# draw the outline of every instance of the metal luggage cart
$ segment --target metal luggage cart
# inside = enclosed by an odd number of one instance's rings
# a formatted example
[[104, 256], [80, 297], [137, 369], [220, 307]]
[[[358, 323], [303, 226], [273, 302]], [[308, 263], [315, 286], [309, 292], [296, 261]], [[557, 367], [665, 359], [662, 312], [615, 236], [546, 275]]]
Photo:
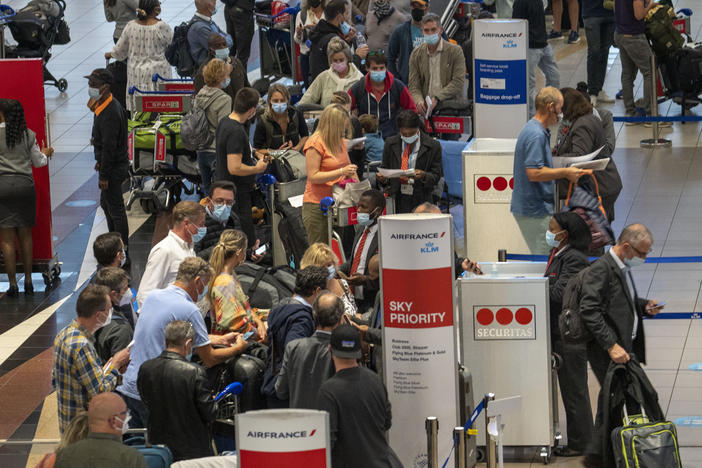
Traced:
[[[298, 76], [298, 64], [299, 56], [294, 39], [295, 17], [296, 8], [287, 8], [277, 15], [270, 15], [259, 13], [254, 13], [255, 20], [259, 30], [259, 42], [261, 78], [271, 83], [285, 78], [292, 81], [293, 85], [289, 87], [291, 95], [302, 95], [302, 83], [301, 76]], [[280, 16], [288, 14], [288, 21], [276, 21]]]
[[157, 73], [152, 74], [152, 82], [156, 83], [159, 91], [173, 91], [181, 93], [194, 93], [194, 83], [192, 79], [188, 78], [166, 78], [162, 77]]
[[5, 58], [5, 48], [4, 31], [5, 27], [12, 19], [16, 14], [15, 10], [8, 5], [0, 4], [0, 59]]
[[427, 133], [439, 139], [441, 134], [463, 135], [467, 135], [469, 141], [472, 136], [472, 116], [451, 116], [439, 115], [437, 114], [432, 116], [424, 121], [425, 129]]
[[[199, 173], [196, 162], [190, 163], [192, 167], [190, 171], [185, 172], [179, 162], [184, 155], [179, 156], [167, 154], [167, 136], [159, 130], [162, 124], [161, 114], [184, 114], [192, 108], [192, 94], [174, 91], [142, 91], [132, 86], [129, 90], [130, 95], [135, 95], [135, 112], [151, 112], [159, 114], [151, 130], [155, 135], [153, 152], [150, 156], [150, 160], [142, 164], [142, 152], [135, 149], [135, 129], [128, 134], [128, 154], [130, 165], [130, 195], [125, 208], [130, 210], [134, 202], [138, 200], [145, 212], [154, 214], [168, 209], [173, 201], [177, 201], [182, 190], [191, 195], [196, 190], [200, 183]], [[191, 188], [184, 184], [185, 179], [192, 183]]]
[[282, 203], [289, 200], [293, 204], [292, 199], [296, 197], [301, 197], [304, 193], [307, 177], [288, 182], [276, 182], [268, 184], [268, 193], [270, 205], [272, 209], [271, 236], [271, 240], [273, 255], [273, 266], [288, 265], [286, 253], [278, 230], [278, 226], [282, 218], [275, 208], [277, 203]]

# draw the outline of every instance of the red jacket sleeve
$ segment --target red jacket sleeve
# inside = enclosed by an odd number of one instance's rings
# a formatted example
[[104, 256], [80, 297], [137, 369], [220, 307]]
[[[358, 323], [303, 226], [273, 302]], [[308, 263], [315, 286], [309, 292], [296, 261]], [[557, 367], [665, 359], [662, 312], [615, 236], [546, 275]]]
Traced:
[[351, 108], [352, 110], [356, 108], [356, 103], [354, 95], [352, 91], [354, 87], [350, 87], [347, 92], [349, 95], [351, 99]]
[[416, 106], [406, 85], [405, 85], [401, 91], [400, 100], [400, 105], [403, 109], [410, 110], [417, 112]]

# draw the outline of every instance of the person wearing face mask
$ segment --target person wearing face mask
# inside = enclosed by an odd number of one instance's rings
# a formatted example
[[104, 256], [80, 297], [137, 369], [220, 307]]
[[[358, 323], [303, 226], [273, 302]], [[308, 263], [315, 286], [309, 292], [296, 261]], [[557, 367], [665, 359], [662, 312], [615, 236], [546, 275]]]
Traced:
[[231, 66], [228, 85], [221, 88], [231, 98], [232, 104], [237, 92], [244, 87], [250, 87], [248, 76], [245, 68], [237, 57], [231, 55], [225, 39], [221, 34], [212, 31], [208, 37], [208, 43], [207, 60], [196, 70], [193, 80], [194, 94], [197, 94], [205, 85], [203, 74], [204, 68], [210, 61], [216, 58], [225, 62]]
[[394, 136], [398, 131], [396, 120], [398, 114], [402, 109], [418, 112], [406, 85], [387, 71], [387, 60], [383, 51], [372, 51], [368, 53], [367, 66], [369, 70], [364, 80], [360, 80], [350, 88], [348, 92], [352, 99], [351, 109], [356, 111], [358, 115], [367, 114], [377, 115], [379, 122], [379, 131], [384, 139]]
[[[654, 316], [664, 308], [655, 300], [651, 300], [640, 297], [633, 279], [631, 270], [643, 264], [652, 248], [653, 237], [650, 231], [642, 224], [632, 224], [625, 227], [614, 245], [608, 252], [593, 263], [583, 278], [580, 300], [580, 312], [583, 323], [594, 338], [587, 344], [587, 357], [594, 374], [601, 386], [611, 363], [623, 364], [630, 360], [630, 353], [634, 353], [641, 365], [646, 363], [644, 328], [642, 322], [643, 316]], [[603, 457], [609, 461], [613, 454], [602, 454], [603, 437], [609, 438], [609, 433], [603, 425], [603, 411], [604, 399], [609, 397], [599, 392], [594, 432], [586, 451], [585, 466], [590, 467], [602, 466]]]
[[112, 75], [107, 69], [95, 69], [90, 75], [86, 76], [88, 80], [90, 99], [88, 105], [94, 113], [91, 141], [94, 149], [95, 169], [98, 173], [98, 185], [100, 189], [100, 205], [104, 212], [109, 232], [119, 232], [126, 251], [129, 238], [129, 231], [128, 220], [122, 194], [122, 183], [128, 176], [129, 162], [127, 148], [127, 124], [124, 111], [118, 101], [114, 100], [110, 92], [110, 86], [112, 82]]
[[210, 34], [214, 32], [222, 36], [225, 40], [228, 47], [232, 47], [233, 43], [232, 37], [221, 29], [214, 21], [213, 17], [217, 10], [216, 0], [195, 0], [196, 12], [191, 20], [191, 25], [188, 30], [187, 37], [191, 56], [197, 68], [208, 59], [209, 41]]
[[113, 391], [119, 382], [120, 374], [124, 372], [130, 360], [130, 349], [124, 349], [118, 352], [106, 363], [101, 361], [93, 344], [93, 334], [107, 322], [112, 307], [108, 287], [90, 284], [79, 294], [76, 306], [77, 317], [55, 336], [53, 352], [52, 385], [57, 391], [59, 431], [62, 433], [79, 410], [85, 410], [89, 401], [101, 393]]
[[148, 410], [148, 421], [147, 426], [150, 443], [163, 444], [171, 449], [174, 461], [205, 457], [214, 455], [212, 448], [211, 424], [216, 418], [217, 408], [205, 369], [200, 365], [190, 362], [194, 347], [195, 331], [191, 321], [175, 320], [167, 324], [164, 332], [165, 349], [159, 356], [144, 362], [139, 369], [137, 385], [142, 400]]
[[266, 336], [266, 328], [260, 317], [250, 306], [249, 301], [235, 272], [235, 268], [246, 261], [246, 251], [247, 241], [246, 236], [242, 231], [228, 229], [223, 232], [217, 244], [212, 251], [210, 263], [214, 271], [208, 287], [208, 297], [212, 314], [212, 330], [216, 333], [227, 333], [231, 331], [244, 334], [251, 331], [256, 331], [250, 340], [264, 341]]
[[590, 231], [584, 220], [575, 212], [560, 212], [553, 215], [549, 222], [549, 228], [545, 234], [546, 243], [552, 248], [544, 276], [548, 278], [549, 284], [551, 351], [560, 357], [560, 363], [558, 367], [558, 381], [566, 413], [567, 445], [556, 449], [557, 456], [581, 456], [590, 440], [593, 425], [591, 408], [587, 380], [587, 353], [585, 344], [573, 344], [566, 342], [561, 338], [558, 323], [558, 318], [563, 308], [563, 297], [568, 281], [589, 265], [588, 252], [591, 241]]
[[423, 124], [417, 112], [401, 111], [397, 118], [400, 133], [386, 140], [381, 167], [391, 169], [414, 170], [414, 177], [388, 179], [378, 174], [376, 179], [388, 194], [395, 198], [395, 209], [397, 213], [410, 213], [416, 207], [426, 202], [433, 202], [432, 193], [442, 174], [442, 154], [440, 144], [421, 130]]
[[206, 235], [205, 218], [205, 208], [193, 201], [182, 201], [175, 206], [172, 214], [173, 226], [166, 237], [154, 246], [150, 251], [139, 286], [137, 297], [137, 302], [141, 308], [147, 296], [152, 290], [165, 288], [175, 280], [179, 266], [185, 258], [195, 256], [193, 245], [202, 239]]
[[352, 60], [353, 56], [347, 43], [341, 38], [335, 37], [330, 40], [327, 49], [327, 53], [329, 68], [325, 70], [318, 75], [307, 89], [301, 99], [298, 105], [320, 104], [323, 108], [329, 105], [335, 92], [341, 91], [345, 92], [349, 90], [352, 85], [364, 77]]
[[368, 5], [367, 14], [365, 25], [365, 32], [367, 39], [367, 43], [369, 50], [376, 50], [385, 49], [388, 45], [389, 39], [394, 30], [400, 25], [406, 22], [408, 18], [405, 14], [394, 6], [390, 0], [373, 0]]
[[255, 189], [255, 176], [264, 172], [268, 165], [269, 158], [267, 154], [252, 150], [249, 139], [246, 123], [254, 118], [260, 97], [259, 92], [252, 88], [243, 88], [237, 94], [234, 101], [233, 112], [219, 122], [216, 132], [216, 151], [217, 155], [216, 164], [215, 180], [227, 180], [232, 182], [237, 186], [235, 205], [241, 224], [242, 229], [247, 236], [250, 248], [256, 240], [252, 215], [252, 193]]
[[[109, 232], [98, 235], [92, 245], [94, 257], [97, 263], [96, 273], [106, 267], [120, 267], [126, 269], [127, 260], [128, 260], [120, 234], [116, 232]], [[96, 276], [93, 276], [90, 283], [94, 283]]]
[[148, 465], [143, 455], [136, 449], [122, 443], [122, 434], [127, 429], [130, 415], [123, 400], [118, 394], [111, 392], [106, 392], [95, 396], [90, 402], [87, 413], [89, 431], [86, 437], [66, 446], [57, 452], [54, 468], [87, 468], [101, 466], [116, 466], [140, 468], [147, 468]]
[[339, 37], [348, 42], [355, 36], [355, 31], [347, 21], [347, 17], [349, 10], [349, 4], [344, 0], [331, 0], [326, 5], [324, 9], [324, 18], [320, 19], [315, 27], [309, 33], [310, 46], [309, 59], [309, 82], [314, 82], [318, 75], [322, 73], [329, 65], [327, 50], [328, 45], [332, 38]]
[[546, 254], [551, 250], [545, 241], [543, 233], [547, 230], [549, 221], [554, 210], [554, 180], [567, 179], [575, 184], [582, 175], [592, 174], [592, 170], [586, 170], [574, 167], [553, 168], [549, 127], [558, 123], [563, 105], [563, 96], [557, 88], [545, 87], [537, 95], [535, 101], [536, 114], [527, 123], [520, 133], [515, 146], [513, 169], [514, 184], [510, 208], [525, 241], [531, 254]]
[[110, 291], [110, 298], [112, 307], [109, 318], [95, 334], [95, 347], [101, 359], [105, 362], [118, 351], [126, 348], [133, 339], [134, 325], [131, 302], [133, 298], [131, 289], [128, 284], [128, 275], [119, 267], [104, 267], [96, 275], [95, 284], [108, 287]]
[[313, 315], [312, 305], [320, 294], [326, 287], [329, 274], [326, 267], [318, 266], [301, 266], [303, 267], [297, 273], [295, 283], [294, 296], [283, 300], [279, 305], [271, 309], [268, 318], [268, 333], [267, 340], [269, 350], [261, 393], [267, 397], [268, 408], [288, 408], [288, 401], [279, 399], [276, 394], [275, 385], [282, 365], [285, 349], [288, 343], [299, 338], [307, 338], [313, 335], [316, 327]]
[[117, 390], [126, 400], [134, 421], [133, 427], [145, 427], [148, 420], [148, 411], [141, 399], [137, 385], [139, 369], [143, 363], [158, 356], [165, 348], [165, 330], [167, 325], [174, 320], [182, 320], [192, 323], [194, 334], [192, 348], [197, 354], [205, 367], [210, 368], [244, 352], [249, 346], [239, 333], [214, 334], [208, 335], [206, 324], [197, 304], [206, 299], [213, 270], [204, 260], [196, 257], [187, 257], [181, 263], [174, 283], [164, 289], [154, 290], [146, 299], [140, 311], [140, 317], [136, 324], [130, 364], [125, 373], [122, 384]]
[[[410, 57], [409, 74], [409, 90], [420, 114], [432, 114], [440, 102], [449, 100], [462, 99], [464, 95], [464, 90], [466, 70], [464, 54], [460, 46], [451, 43], [441, 37], [443, 30], [440, 19], [435, 13], [427, 13], [422, 19], [422, 30], [424, 43], [413, 50]], [[431, 99], [431, 108], [427, 109], [426, 97]]]
[[322, 0], [308, 0], [305, 2], [301, 2], [301, 12], [296, 16], [295, 25], [295, 33], [294, 40], [299, 45], [300, 51], [300, 65], [302, 76], [306, 89], [309, 89], [312, 82], [309, 78], [309, 60], [310, 46], [308, 45], [309, 35], [311, 31], [324, 16], [324, 6]]
[[353, 291], [346, 278], [346, 275], [341, 272], [337, 257], [328, 245], [320, 242], [311, 244], [304, 254], [300, 262], [300, 267], [317, 266], [324, 267], [328, 272], [327, 282], [325, 288], [333, 293], [342, 300], [344, 307], [345, 315], [354, 316], [359, 310], [355, 300]]
[[156, 73], [165, 78], [171, 78], [171, 66], [166, 59], [165, 52], [173, 38], [173, 31], [169, 25], [158, 18], [161, 12], [161, 6], [159, 0], [139, 0], [139, 6], [137, 10], [137, 18], [127, 23], [119, 39], [110, 52], [105, 53], [105, 58], [120, 61], [127, 59], [126, 108], [130, 111], [135, 111], [135, 95], [129, 96], [128, 89], [133, 86], [143, 91], [157, 91], [157, 83], [152, 81], [152, 76]]
[[209, 148], [197, 152], [197, 157], [204, 193], [209, 193], [214, 171], [214, 164], [216, 157], [216, 148], [215, 131], [220, 121], [232, 112], [232, 98], [222, 90], [230, 84], [231, 65], [217, 58], [209, 61], [203, 69], [204, 87], [198, 91], [194, 98], [194, 104], [204, 111], [207, 119], [212, 140]]
[[385, 195], [377, 190], [368, 190], [361, 195], [358, 204], [357, 219], [359, 228], [356, 233], [353, 245], [352, 254], [348, 260], [339, 267], [339, 271], [348, 277], [348, 283], [354, 286], [353, 290], [356, 303], [360, 311], [365, 311], [372, 305], [379, 288], [379, 283], [377, 277], [373, 279], [370, 275], [369, 264], [371, 259], [378, 251], [378, 218], [382, 215], [386, 205]]
[[309, 134], [306, 122], [303, 114], [290, 104], [290, 94], [287, 87], [279, 83], [269, 86], [266, 110], [258, 119], [254, 135], [253, 148], [264, 150], [292, 150], [301, 152]]

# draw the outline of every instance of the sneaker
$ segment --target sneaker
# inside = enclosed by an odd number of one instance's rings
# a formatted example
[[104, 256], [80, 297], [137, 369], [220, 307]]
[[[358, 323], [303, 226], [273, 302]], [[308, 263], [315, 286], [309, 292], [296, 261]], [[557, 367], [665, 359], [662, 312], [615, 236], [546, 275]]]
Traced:
[[[624, 123], [627, 126], [635, 126], [640, 125], [643, 123], [641, 122], [630, 122], [628, 121]], [[641, 115], [640, 114], [636, 112], [632, 113], [627, 112], [626, 117], [641, 117]]]
[[557, 31], [553, 30], [548, 34], [547, 39], [547, 40], [560, 39], [564, 38], [563, 37], [563, 35], [561, 31]]
[[[671, 128], [672, 126], [672, 122], [664, 121], [662, 122], [658, 122], [658, 125], [659, 129], [667, 128]], [[644, 126], [648, 128], [652, 128], [653, 122], [646, 122], [645, 121]]]
[[580, 41], [580, 37], [578, 32], [576, 31], [571, 31], [568, 37], [568, 44], [574, 44], [579, 42]]
[[598, 96], [596, 95], [590, 95], [590, 102], [593, 107], [596, 107], [598, 102]]
[[603, 103], [614, 103], [615, 99], [607, 95], [604, 91], [605, 90], [601, 90], [598, 94], [597, 97], [597, 101]]
[[623, 99], [623, 90], [619, 90], [615, 95], [616, 99], [620, 100]]

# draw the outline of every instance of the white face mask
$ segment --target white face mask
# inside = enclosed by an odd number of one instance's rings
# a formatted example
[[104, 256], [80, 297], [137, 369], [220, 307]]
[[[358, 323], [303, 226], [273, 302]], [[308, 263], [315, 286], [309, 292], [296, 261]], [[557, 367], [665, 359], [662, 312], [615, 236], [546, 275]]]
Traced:
[[125, 419], [123, 420], [116, 416], [115, 417], [116, 420], [122, 423], [121, 431], [123, 435], [126, 433], [129, 428], [129, 422], [131, 418], [131, 414], [127, 413]]
[[133, 297], [133, 293], [130, 287], [127, 290], [122, 296], [119, 302], [119, 306], [124, 306], [130, 304], [131, 304]]
[[98, 325], [96, 330], [104, 327], [111, 323], [112, 313], [112, 308], [110, 307], [107, 318], [103, 323], [98, 322]]

